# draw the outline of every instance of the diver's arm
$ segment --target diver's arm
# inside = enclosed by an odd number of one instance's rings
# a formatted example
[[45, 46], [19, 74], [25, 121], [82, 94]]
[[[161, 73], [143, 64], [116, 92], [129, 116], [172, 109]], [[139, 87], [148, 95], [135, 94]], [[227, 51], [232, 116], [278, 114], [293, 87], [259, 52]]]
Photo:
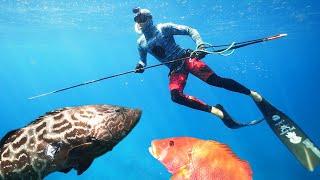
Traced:
[[146, 66], [147, 64], [147, 51], [143, 45], [144, 43], [145, 45], [145, 41], [142, 36], [139, 39], [138, 37], [137, 44], [137, 48], [139, 53], [140, 61], [137, 63], [143, 65], [141, 66]]
[[144, 69], [143, 69], [147, 64], [147, 51], [142, 47], [141, 46], [141, 45], [138, 40], [138, 50], [140, 58], [139, 62], [137, 64], [135, 69], [137, 73], [143, 73], [144, 71]]
[[191, 27], [183, 25], [180, 25], [172, 23], [165, 23], [167, 24], [163, 24], [163, 28], [166, 33], [172, 35], [189, 35], [193, 40], [196, 44], [198, 46], [204, 43], [198, 31], [195, 29]]
[[138, 63], [145, 67], [147, 64], [147, 53], [145, 49], [144, 49], [140, 46], [138, 46], [139, 55], [140, 57], [140, 61]]

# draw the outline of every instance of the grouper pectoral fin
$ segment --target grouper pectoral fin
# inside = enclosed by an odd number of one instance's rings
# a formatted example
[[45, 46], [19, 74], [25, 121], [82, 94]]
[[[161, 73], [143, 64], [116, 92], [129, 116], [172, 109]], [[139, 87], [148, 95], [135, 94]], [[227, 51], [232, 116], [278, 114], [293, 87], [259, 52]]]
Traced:
[[78, 165], [75, 169], [77, 170], [77, 175], [80, 175], [88, 169], [92, 163], [94, 159], [93, 158], [89, 158], [89, 159], [80, 160], [79, 164]]
[[92, 144], [93, 144], [92, 142], [89, 142], [82, 144], [75, 147], [70, 150], [68, 154], [69, 159], [77, 159], [82, 157], [90, 152], [91, 147], [92, 149]]
[[92, 163], [94, 159], [90, 154], [91, 154], [93, 150], [94, 142], [88, 142], [86, 143], [85, 143], [75, 147], [69, 151], [68, 155], [70, 160], [75, 162], [76, 166], [73, 168], [77, 170], [77, 175], [80, 175], [89, 168]]
[[60, 172], [67, 173], [71, 171], [73, 167], [71, 167], [64, 169], [58, 171]]
[[[89, 153], [94, 152], [96, 147], [99, 146], [106, 146], [108, 145], [105, 141], [93, 138], [89, 138], [90, 140], [90, 141], [77, 146], [73, 148], [69, 151], [68, 156], [71, 159], [76, 159], [83, 156], [85, 154], [87, 155]], [[108, 148], [111, 150], [112, 150], [112, 147]]]

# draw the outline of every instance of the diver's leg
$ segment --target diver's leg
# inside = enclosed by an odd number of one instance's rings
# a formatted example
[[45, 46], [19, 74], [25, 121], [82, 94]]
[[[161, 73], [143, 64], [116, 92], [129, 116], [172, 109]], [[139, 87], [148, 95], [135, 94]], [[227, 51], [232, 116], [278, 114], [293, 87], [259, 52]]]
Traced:
[[169, 86], [171, 94], [171, 99], [175, 102], [179, 104], [187, 106], [194, 109], [200, 110], [211, 113], [219, 117], [219, 118], [223, 118], [223, 112], [217, 108], [213, 106], [208, 105], [205, 103], [192, 96], [187, 95], [183, 94], [184, 87], [185, 87], [188, 76], [189, 70], [187, 69], [189, 61], [185, 61], [185, 69], [181, 72], [175, 72], [171, 73], [170, 78], [170, 84]]
[[257, 102], [261, 102], [262, 100], [262, 98], [260, 94], [255, 91], [249, 89], [238, 82], [232, 79], [225, 78], [221, 77], [214, 73], [205, 81], [208, 83], [208, 84], [219, 87], [235, 92], [241, 93], [247, 95], [249, 95], [253, 100]]
[[[251, 91], [245, 87], [235, 81], [230, 79], [222, 78], [216, 75], [205, 63], [200, 60], [194, 58], [186, 61], [186, 69], [197, 77], [211, 85], [224, 88], [233, 91], [248, 95], [251, 95]], [[211, 108], [210, 112], [220, 118], [226, 126], [233, 129], [243, 127], [243, 124], [239, 123], [232, 119], [232, 118], [223, 107], [219, 104], [215, 105], [217, 106], [211, 106]]]
[[236, 122], [232, 120], [232, 119], [229, 115], [223, 108], [221, 105], [211, 106], [208, 105], [194, 97], [183, 94], [183, 90], [185, 86], [188, 74], [186, 73], [172, 73], [170, 76], [170, 83], [169, 88], [170, 86], [171, 97], [172, 101], [185, 106], [195, 109], [211, 113], [219, 117], [227, 127], [232, 128], [236, 128], [241, 127]]
[[250, 95], [250, 90], [241, 84], [236, 81], [232, 79], [226, 78], [221, 77], [214, 73], [210, 75], [207, 80], [204, 80], [204, 81], [213, 86], [214, 86], [226, 89], [230, 91], [236, 92], [247, 95]]
[[171, 98], [173, 102], [189, 107], [195, 109], [207, 112], [211, 112], [211, 109], [212, 107], [208, 105], [203, 102], [192, 96], [187, 95], [183, 94], [184, 87], [185, 87], [188, 76], [188, 72], [184, 71], [185, 72], [175, 72], [171, 73], [170, 78], [170, 82], [169, 86], [171, 94]]
[[170, 91], [171, 93], [171, 97], [172, 101], [173, 101], [179, 104], [195, 109], [207, 112], [211, 112], [211, 109], [212, 107], [208, 105], [196, 98], [192, 96], [187, 95], [182, 92], [178, 90], [175, 89]]
[[238, 82], [232, 79], [220, 77], [215, 73], [202, 61], [194, 58], [194, 59], [189, 60], [188, 67], [188, 68], [192, 74], [209, 84], [213, 86], [214, 86], [226, 89], [230, 91], [237, 92], [243, 94], [248, 95], [253, 98], [253, 100], [257, 102], [261, 102], [262, 98], [258, 93], [249, 89]]

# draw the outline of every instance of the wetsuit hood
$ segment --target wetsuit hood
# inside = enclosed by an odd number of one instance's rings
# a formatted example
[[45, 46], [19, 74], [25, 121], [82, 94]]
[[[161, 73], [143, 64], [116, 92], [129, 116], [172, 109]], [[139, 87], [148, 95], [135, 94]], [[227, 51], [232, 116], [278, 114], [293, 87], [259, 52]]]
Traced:
[[156, 28], [153, 23], [151, 11], [147, 9], [142, 9], [138, 7], [133, 9], [134, 16], [135, 26], [135, 31], [140, 34], [142, 34], [143, 33], [147, 39], [152, 37], [153, 36], [155, 31], [156, 31]]

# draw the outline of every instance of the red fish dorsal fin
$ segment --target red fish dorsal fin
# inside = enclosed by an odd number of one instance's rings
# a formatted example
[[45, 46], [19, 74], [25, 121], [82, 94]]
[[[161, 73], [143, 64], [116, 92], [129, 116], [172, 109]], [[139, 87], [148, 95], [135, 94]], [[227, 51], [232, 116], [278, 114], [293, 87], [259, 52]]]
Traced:
[[[215, 141], [209, 140], [207, 141], [201, 141], [194, 146], [192, 154], [192, 159], [194, 166], [204, 166], [202, 165], [210, 166], [210, 163], [213, 167], [218, 165], [216, 164], [218, 163], [222, 163], [220, 167], [226, 167], [225, 163], [229, 163], [236, 167], [234, 170], [242, 174], [244, 174], [243, 179], [252, 179], [252, 171], [250, 166], [248, 162], [240, 159], [231, 149], [228, 145], [217, 142]], [[238, 180], [241, 180], [240, 176]]]

